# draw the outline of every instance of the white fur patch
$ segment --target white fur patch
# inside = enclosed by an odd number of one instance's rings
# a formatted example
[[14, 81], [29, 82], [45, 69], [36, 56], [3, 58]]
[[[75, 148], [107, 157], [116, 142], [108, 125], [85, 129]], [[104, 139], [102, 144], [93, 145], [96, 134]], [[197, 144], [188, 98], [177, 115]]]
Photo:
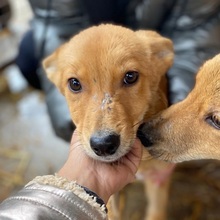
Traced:
[[104, 98], [101, 103], [101, 109], [103, 110], [106, 106], [107, 105], [111, 104], [112, 102], [112, 98], [109, 93], [104, 93]]

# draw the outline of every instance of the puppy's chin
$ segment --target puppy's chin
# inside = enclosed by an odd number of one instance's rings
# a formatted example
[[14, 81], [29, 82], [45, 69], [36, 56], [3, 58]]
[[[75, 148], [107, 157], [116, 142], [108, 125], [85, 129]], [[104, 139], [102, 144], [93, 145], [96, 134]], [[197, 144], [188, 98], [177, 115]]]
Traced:
[[[127, 148], [120, 147], [119, 148], [113, 155], [103, 156], [99, 156], [97, 155], [91, 150], [86, 149], [86, 151], [87, 155], [95, 160], [101, 161], [103, 162], [110, 163], [118, 161], [120, 161], [120, 159], [128, 153], [131, 149], [131, 147], [125, 147]], [[122, 148], [124, 149], [121, 149]]]

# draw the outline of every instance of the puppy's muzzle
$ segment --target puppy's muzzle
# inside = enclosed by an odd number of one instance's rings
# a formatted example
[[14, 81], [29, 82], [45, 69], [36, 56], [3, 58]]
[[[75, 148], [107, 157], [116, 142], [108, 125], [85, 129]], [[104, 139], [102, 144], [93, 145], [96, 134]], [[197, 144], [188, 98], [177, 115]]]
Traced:
[[90, 139], [90, 145], [95, 154], [99, 156], [106, 156], [113, 155], [116, 151], [120, 145], [120, 135], [113, 133], [98, 132], [98, 133], [92, 135]]

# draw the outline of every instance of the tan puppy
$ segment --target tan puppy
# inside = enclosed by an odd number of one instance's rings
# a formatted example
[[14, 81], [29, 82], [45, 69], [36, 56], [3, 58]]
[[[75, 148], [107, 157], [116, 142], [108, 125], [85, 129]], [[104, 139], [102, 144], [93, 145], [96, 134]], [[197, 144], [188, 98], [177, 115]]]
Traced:
[[148, 151], [155, 157], [163, 160], [175, 162], [198, 159], [220, 159], [220, 55], [218, 55], [206, 62], [200, 69], [197, 75], [195, 87], [185, 100], [172, 106], [158, 115], [154, 119], [149, 121], [142, 129], [142, 140], [146, 145], [151, 146]]
[[[44, 61], [43, 65], [48, 76], [55, 84], [66, 98], [72, 119], [77, 128], [82, 145], [88, 155], [96, 160], [100, 160], [106, 162], [112, 162], [116, 161], [129, 152], [136, 137], [137, 129], [141, 123], [161, 110], [167, 107], [165, 73], [172, 64], [173, 56], [173, 49], [172, 42], [156, 33], [151, 31], [140, 31], [134, 32], [130, 30], [119, 26], [107, 25], [100, 25], [88, 29], [75, 36], [67, 43], [62, 46]], [[148, 219], [163, 219], [165, 214], [169, 177], [165, 177], [163, 186], [159, 187], [157, 186], [149, 190], [152, 194], [149, 199], [150, 207], [148, 211]], [[154, 169], [158, 172], [168, 173], [171, 169], [169, 165], [160, 162], [154, 163], [143, 161], [141, 166], [144, 171], [146, 163], [149, 169]], [[153, 184], [149, 177], [147, 186]]]

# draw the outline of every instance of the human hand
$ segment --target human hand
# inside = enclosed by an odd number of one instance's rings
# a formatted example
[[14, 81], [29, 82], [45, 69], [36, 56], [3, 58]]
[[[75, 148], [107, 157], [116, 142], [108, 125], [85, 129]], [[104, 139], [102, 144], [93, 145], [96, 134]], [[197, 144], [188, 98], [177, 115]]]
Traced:
[[130, 152], [120, 159], [120, 160], [113, 163], [107, 163], [95, 160], [90, 157], [86, 154], [84, 149], [78, 138], [77, 132], [75, 131], [72, 137], [70, 149], [68, 159], [64, 165], [57, 174], [66, 178], [71, 181], [74, 180], [79, 184], [86, 187], [94, 192], [102, 198], [106, 203], [111, 195], [117, 192], [130, 182], [134, 181], [135, 177], [135, 173], [137, 172], [140, 162], [142, 154], [142, 149], [140, 141], [137, 139], [134, 144]]

